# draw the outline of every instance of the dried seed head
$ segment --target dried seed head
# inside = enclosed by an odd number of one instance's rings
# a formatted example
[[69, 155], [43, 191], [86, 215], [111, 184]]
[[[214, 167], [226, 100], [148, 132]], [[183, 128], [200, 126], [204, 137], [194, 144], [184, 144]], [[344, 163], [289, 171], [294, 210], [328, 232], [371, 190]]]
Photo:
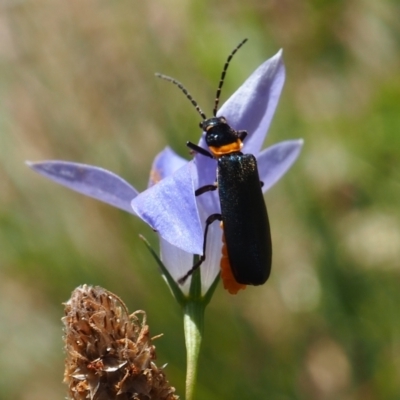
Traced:
[[97, 400], [173, 400], [179, 398], [174, 394], [175, 389], [170, 386], [162, 369], [158, 368], [153, 361], [156, 357], [155, 348], [149, 336], [149, 328], [146, 322], [146, 315], [144, 311], [137, 311], [130, 315], [124, 303], [115, 295], [100, 287], [92, 287], [84, 285], [74, 290], [69, 301], [65, 305], [65, 316], [62, 320], [65, 326], [65, 344], [66, 358], [64, 380], [69, 386], [69, 399], [80, 400], [86, 399]]

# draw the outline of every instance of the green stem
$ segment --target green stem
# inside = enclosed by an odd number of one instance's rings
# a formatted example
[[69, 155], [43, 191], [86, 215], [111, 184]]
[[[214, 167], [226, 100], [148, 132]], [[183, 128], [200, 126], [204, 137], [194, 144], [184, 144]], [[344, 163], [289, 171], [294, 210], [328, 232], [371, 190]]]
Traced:
[[[186, 395], [186, 400], [193, 400], [195, 391], [198, 361], [204, 328], [204, 315], [205, 309], [210, 301], [219, 281], [219, 274], [216, 278], [205, 294], [202, 294], [201, 281], [201, 274], [200, 267], [192, 273], [189, 294], [183, 294], [180, 286], [171, 275], [156, 253], [151, 247], [145, 238], [140, 236], [160, 267], [165, 278], [174, 296], [183, 309], [184, 317], [184, 327], [185, 341], [187, 353]], [[199, 260], [196, 256], [192, 264], [197, 264]]]
[[188, 302], [184, 307], [184, 323], [185, 339], [187, 354], [186, 392], [186, 400], [193, 400], [194, 396], [197, 374], [198, 361], [204, 327], [204, 304], [194, 301], [196, 302]]

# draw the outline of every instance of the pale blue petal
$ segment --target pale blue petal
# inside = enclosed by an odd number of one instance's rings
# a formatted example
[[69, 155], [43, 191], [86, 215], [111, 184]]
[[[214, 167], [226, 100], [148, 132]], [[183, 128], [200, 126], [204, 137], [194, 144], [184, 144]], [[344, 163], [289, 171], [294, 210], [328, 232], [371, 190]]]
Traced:
[[[207, 240], [206, 260], [200, 265], [202, 294], [205, 295], [218, 274], [220, 270], [220, 265], [222, 246], [222, 230], [218, 221], [215, 221], [209, 228]], [[160, 238], [160, 244], [161, 260], [166, 267], [173, 278], [177, 281], [188, 273], [194, 264], [193, 254], [184, 251], [172, 245], [161, 237]], [[191, 277], [181, 286], [181, 289], [184, 294], [188, 294], [189, 292]], [[205, 221], [208, 215], [203, 215]]]
[[[279, 51], [276, 55], [265, 62], [253, 72], [253, 73], [235, 93], [226, 101], [217, 114], [225, 116], [229, 124], [236, 130], [246, 130], [248, 134], [244, 141], [243, 152], [258, 155], [264, 141], [273, 116], [281, 93], [285, 78], [285, 70], [282, 57], [282, 51]], [[215, 182], [216, 176], [216, 161], [202, 155], [196, 154], [196, 162], [199, 172], [199, 187]], [[199, 146], [208, 149], [205, 140], [205, 134], [200, 137]]]
[[256, 154], [260, 151], [267, 133], [278, 103], [285, 79], [285, 70], [282, 55], [282, 49], [276, 55], [265, 62], [253, 72], [253, 73], [244, 83], [227, 101], [221, 108], [217, 114], [225, 117], [230, 125], [237, 130], [245, 130], [249, 133], [244, 142], [243, 152], [246, 153]]
[[[177, 281], [184, 276], [192, 268], [193, 264], [193, 254], [184, 251], [177, 247], [172, 245], [160, 236], [159, 235], [160, 243], [160, 248], [161, 260], [175, 281]], [[182, 291], [186, 296], [189, 292], [191, 280], [190, 276], [186, 281], [181, 287]]]
[[[195, 162], [198, 172], [198, 177], [199, 187], [212, 184], [216, 182], [217, 176], [217, 161], [215, 160], [200, 154], [196, 154], [195, 158]], [[205, 145], [205, 150], [209, 148]]]
[[[215, 221], [209, 226], [206, 245], [206, 259], [200, 267], [201, 271], [202, 293], [204, 296], [220, 271], [220, 264], [222, 253], [222, 230], [219, 221]], [[205, 228], [205, 222], [207, 218], [211, 214], [204, 210], [199, 210], [203, 225]]]
[[188, 162], [188, 161], [175, 153], [170, 147], [167, 147], [157, 155], [154, 160], [152, 166], [150, 173], [150, 177], [148, 187], [152, 186], [156, 183], [168, 176], [172, 174]]
[[181, 168], [172, 175], [162, 180], [137, 196], [132, 202], [132, 207], [136, 214], [152, 227], [155, 230], [167, 241], [171, 244], [183, 250], [193, 254], [201, 254], [203, 241], [201, 224], [199, 219], [194, 191], [197, 184], [195, 167], [193, 162], [188, 162]]
[[264, 183], [263, 188], [262, 187], [264, 193], [275, 184], [288, 170], [297, 159], [303, 146], [303, 140], [291, 140], [278, 143], [262, 151], [257, 157], [260, 180]]
[[75, 191], [94, 198], [133, 214], [131, 206], [131, 202], [138, 194], [137, 190], [124, 180], [115, 174], [111, 172], [101, 168], [83, 164], [63, 161], [46, 161], [33, 163], [27, 162], [28, 166], [40, 174], [54, 181]]
[[[207, 159], [209, 158], [199, 155], [194, 161], [197, 168], [198, 180], [198, 185], [196, 189], [203, 187], [203, 186], [215, 184], [217, 179], [217, 167], [216, 160], [209, 160], [214, 163], [204, 163], [203, 159]], [[199, 204], [199, 207], [204, 209], [209, 214], [216, 213], [220, 213], [220, 203], [218, 193], [218, 189], [214, 191], [209, 191], [197, 196], [197, 200]]]

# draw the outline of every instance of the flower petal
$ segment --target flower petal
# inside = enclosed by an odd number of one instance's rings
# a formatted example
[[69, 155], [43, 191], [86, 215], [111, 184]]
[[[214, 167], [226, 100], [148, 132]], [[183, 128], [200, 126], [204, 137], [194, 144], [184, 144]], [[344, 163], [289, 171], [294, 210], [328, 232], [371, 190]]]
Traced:
[[273, 186], [287, 171], [296, 160], [300, 152], [303, 145], [303, 140], [292, 140], [281, 142], [270, 147], [261, 152], [257, 157], [260, 180], [264, 183], [262, 190], [265, 192]]
[[188, 162], [189, 161], [185, 159], [176, 154], [171, 148], [167, 146], [167, 147], [156, 156], [153, 162], [150, 174], [150, 177], [148, 187], [152, 186], [157, 183], [162, 179], [172, 174]]
[[[209, 159], [201, 155], [195, 157], [195, 164], [197, 169], [198, 181], [198, 186], [194, 189], [198, 189], [204, 186], [209, 185], [215, 184], [217, 180], [217, 161]], [[218, 189], [214, 191], [209, 191], [202, 194], [197, 197], [199, 207], [205, 209], [208, 214], [215, 213], [220, 213], [220, 205], [218, 193]], [[212, 161], [212, 163], [205, 163], [204, 159]]]
[[[209, 226], [206, 245], [206, 258], [204, 262], [200, 265], [201, 273], [201, 278], [202, 294], [205, 295], [210, 287], [214, 281], [217, 275], [220, 271], [220, 263], [222, 255], [222, 230], [219, 221], [215, 221]], [[204, 225], [207, 218], [210, 214], [206, 214], [205, 212], [200, 210], [200, 217]]]
[[[193, 254], [184, 251], [175, 246], [172, 245], [160, 236], [160, 246], [161, 260], [174, 280], [177, 281], [181, 278], [192, 268], [193, 264]], [[184, 284], [180, 286], [182, 291], [186, 296], [189, 292], [191, 280], [191, 277], [189, 277]]]
[[172, 175], [167, 177], [140, 194], [133, 200], [131, 205], [136, 214], [152, 227], [155, 230], [167, 241], [171, 244], [183, 250], [193, 254], [201, 254], [202, 250], [203, 236], [194, 193], [194, 185], [197, 185], [197, 176], [193, 162], [188, 162]]
[[115, 174], [102, 168], [71, 162], [51, 160], [52, 161], [36, 162], [37, 163], [27, 162], [28, 166], [40, 174], [60, 184], [78, 192], [104, 202], [133, 214], [131, 203], [132, 199], [138, 195], [138, 191], [127, 182]]
[[[207, 241], [206, 260], [200, 265], [201, 277], [201, 289], [202, 295], [205, 295], [215, 279], [220, 270], [220, 266], [222, 243], [222, 231], [218, 223], [214, 223], [209, 228]], [[160, 244], [161, 260], [175, 281], [177, 281], [188, 273], [194, 264], [193, 254], [184, 251], [172, 245], [161, 237], [160, 238]], [[186, 296], [189, 293], [191, 278], [190, 276], [185, 283], [179, 287]]]
[[253, 73], [235, 93], [226, 101], [217, 114], [220, 116], [225, 116], [229, 124], [236, 130], [246, 130], [249, 134], [244, 141], [243, 153], [249, 153], [256, 154], [260, 151], [268, 130], [278, 102], [285, 79], [285, 70], [282, 55], [282, 49], [276, 55], [265, 62], [253, 72]]
[[[235, 93], [226, 101], [217, 114], [225, 116], [229, 124], [236, 130], [246, 130], [248, 134], [244, 141], [243, 153], [258, 154], [264, 141], [278, 102], [285, 79], [285, 70], [282, 57], [282, 51], [279, 51], [276, 55], [265, 62], [253, 72], [253, 73]], [[200, 154], [196, 154], [195, 159], [199, 172], [199, 187], [213, 183], [216, 178], [216, 161], [204, 156]], [[199, 146], [208, 149], [205, 139], [204, 133], [199, 142]]]

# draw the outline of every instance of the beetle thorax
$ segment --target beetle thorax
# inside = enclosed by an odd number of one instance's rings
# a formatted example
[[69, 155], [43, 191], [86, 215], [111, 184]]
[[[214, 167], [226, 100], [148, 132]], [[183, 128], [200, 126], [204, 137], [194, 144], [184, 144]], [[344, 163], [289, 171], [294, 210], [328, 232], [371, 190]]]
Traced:
[[229, 125], [224, 117], [215, 117], [204, 120], [201, 124], [201, 128], [205, 131], [205, 139], [208, 146], [215, 157], [218, 157], [222, 155], [240, 151], [242, 147], [242, 143], [239, 137], [237, 132]]

